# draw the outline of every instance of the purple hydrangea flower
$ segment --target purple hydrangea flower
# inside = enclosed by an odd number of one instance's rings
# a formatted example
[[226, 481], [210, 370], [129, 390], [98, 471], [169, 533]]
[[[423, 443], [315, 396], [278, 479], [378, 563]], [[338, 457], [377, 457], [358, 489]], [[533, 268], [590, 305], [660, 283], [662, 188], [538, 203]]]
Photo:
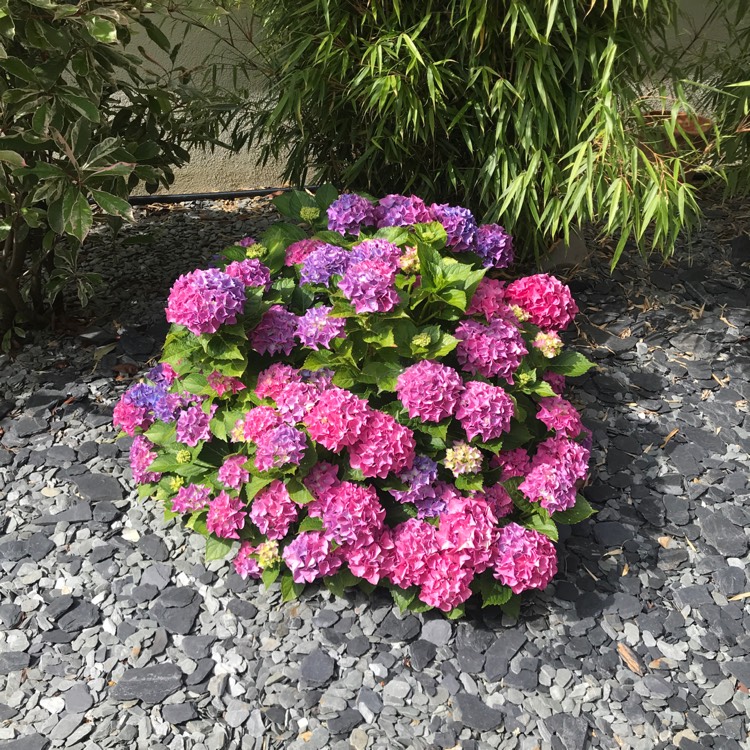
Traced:
[[471, 211], [462, 207], [445, 204], [432, 204], [431, 209], [436, 218], [443, 226], [447, 234], [447, 245], [457, 252], [472, 250], [474, 243], [477, 226]]
[[339, 285], [340, 289], [348, 300], [352, 302], [357, 313], [370, 312], [387, 312], [394, 308], [399, 302], [399, 296], [393, 284], [397, 269], [382, 260], [366, 260], [350, 265]]
[[281, 305], [274, 305], [265, 312], [260, 322], [251, 333], [249, 338], [252, 348], [260, 354], [275, 354], [282, 351], [286, 355], [290, 354], [295, 344], [294, 338], [297, 326], [298, 317]]
[[165, 422], [174, 421], [177, 410], [181, 403], [180, 394], [169, 394], [168, 385], [165, 380], [155, 383], [135, 383], [125, 394], [126, 400], [132, 405], [146, 410], [146, 414], [152, 413], [155, 418]]
[[257, 447], [255, 461], [255, 465], [259, 471], [265, 471], [272, 468], [283, 466], [290, 463], [299, 464], [303, 457], [307, 446], [305, 434], [288, 424], [282, 424], [260, 436], [256, 442]]
[[476, 233], [472, 250], [481, 258], [484, 267], [494, 267], [500, 269], [506, 268], [512, 264], [514, 259], [514, 253], [511, 235], [501, 226], [497, 224], [485, 224], [478, 227]]
[[225, 323], [236, 324], [237, 316], [242, 314], [246, 300], [244, 282], [217, 269], [213, 268], [206, 270], [197, 270], [179, 277], [175, 282], [170, 291], [166, 313], [167, 320], [172, 323], [183, 325], [195, 335], [214, 333]]
[[134, 481], [138, 484], [157, 482], [161, 479], [161, 473], [147, 471], [149, 467], [157, 457], [157, 453], [152, 450], [154, 444], [143, 435], [136, 435], [131, 444], [129, 455], [131, 469]]
[[207, 486], [203, 485], [190, 484], [179, 488], [177, 494], [172, 500], [172, 511], [176, 513], [186, 513], [205, 508], [209, 501], [211, 493], [211, 489]]
[[246, 248], [256, 244], [256, 240], [252, 237], [246, 236], [240, 240], [237, 244], [241, 247]]
[[346, 319], [331, 316], [332, 306], [319, 305], [319, 306], [308, 309], [306, 313], [297, 319], [297, 325], [295, 334], [303, 345], [317, 351], [321, 346], [329, 349], [331, 341], [335, 338], [343, 338]]
[[500, 377], [513, 385], [513, 374], [518, 367], [522, 359], [528, 352], [516, 323], [512, 320], [498, 317], [486, 325], [474, 320], [463, 321], [455, 331], [455, 337], [460, 340], [456, 350], [457, 359], [463, 370], [473, 374], [477, 373], [488, 378]]
[[397, 194], [391, 194], [381, 198], [375, 212], [375, 216], [378, 228], [396, 226], [412, 226], [416, 224], [434, 221], [435, 217], [422, 199], [416, 196], [405, 196]]
[[369, 226], [375, 223], [373, 205], [366, 199], [356, 194], [342, 194], [327, 208], [328, 222], [328, 229], [342, 234], [359, 235], [362, 226]]
[[514, 412], [514, 404], [512, 399], [502, 388], [479, 381], [470, 381], [460, 398], [455, 416], [460, 422], [470, 441], [479, 434], [483, 441], [493, 440], [510, 430], [510, 425]]
[[413, 503], [417, 509], [418, 518], [434, 517], [444, 510], [445, 502], [440, 493], [442, 483], [435, 484], [438, 473], [437, 463], [426, 456], [417, 456], [411, 469], [401, 472], [397, 477], [402, 481], [410, 485], [406, 490], [389, 490], [390, 494], [400, 503]]
[[225, 270], [226, 273], [234, 278], [239, 279], [247, 287], [262, 287], [267, 291], [271, 288], [271, 277], [269, 268], [262, 263], [257, 259], [246, 259], [239, 261], [234, 261], [228, 264]]
[[367, 260], [382, 260], [392, 266], [396, 267], [401, 256], [402, 252], [401, 248], [394, 244], [382, 238], [375, 238], [365, 240], [356, 245], [352, 249], [350, 258], [352, 264]]
[[350, 254], [348, 250], [330, 244], [326, 244], [311, 252], [303, 261], [300, 276], [301, 284], [316, 284], [327, 285], [333, 275], [343, 276], [350, 262]]
[[342, 559], [338, 551], [331, 550], [331, 544], [321, 531], [310, 531], [301, 533], [285, 547], [282, 554], [284, 561], [292, 574], [293, 580], [297, 583], [309, 583], [319, 578], [332, 575], [339, 569], [342, 563]]
[[211, 439], [210, 422], [217, 408], [217, 405], [211, 405], [209, 413], [205, 413], [199, 405], [191, 406], [181, 412], [177, 420], [176, 435], [178, 441], [191, 447], [195, 447], [201, 440], [207, 441]]

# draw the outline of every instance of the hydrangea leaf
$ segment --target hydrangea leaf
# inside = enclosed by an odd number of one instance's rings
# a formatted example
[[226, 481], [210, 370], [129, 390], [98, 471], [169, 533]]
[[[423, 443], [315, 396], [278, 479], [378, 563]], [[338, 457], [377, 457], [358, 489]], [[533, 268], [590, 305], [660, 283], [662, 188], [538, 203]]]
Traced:
[[292, 194], [288, 190], [273, 198], [271, 202], [272, 202], [282, 216], [292, 219], [299, 218], [294, 216], [292, 205]]
[[560, 354], [556, 357], [550, 360], [549, 369], [553, 372], [569, 377], [576, 377], [584, 374], [596, 365], [580, 353], [571, 351], [567, 351]]
[[590, 517], [597, 512], [589, 503], [587, 499], [579, 493], [576, 497], [576, 503], [574, 507], [564, 511], [560, 511], [553, 514], [552, 518], [555, 522], [570, 525], [576, 524]]
[[223, 539], [212, 534], [208, 536], [206, 543], [205, 558], [206, 562], [223, 559], [228, 555], [232, 548], [233, 544], [231, 540]]
[[197, 533], [207, 537], [209, 533], [206, 524], [206, 519], [207, 513], [205, 510], [202, 510], [191, 513], [186, 523], [186, 525]]
[[268, 589], [277, 580], [281, 572], [281, 569], [279, 565], [269, 568], [265, 568], [262, 572], [261, 577], [264, 584]]
[[422, 601], [418, 598], [416, 598], [408, 605], [408, 610], [412, 612], [417, 614], [426, 612], [434, 609], [434, 607]]
[[314, 238], [319, 239], [327, 243], [340, 247], [349, 247], [350, 243], [339, 233], [333, 231], [323, 230], [315, 232]]
[[176, 443], [176, 422], [167, 423], [156, 421], [145, 431], [145, 436], [152, 442], [159, 445], [163, 448], [171, 444]]
[[225, 247], [221, 252], [221, 256], [230, 262], [233, 261], [241, 261], [246, 259], [246, 248], [238, 245]]
[[558, 530], [555, 522], [546, 510], [540, 507], [536, 507], [534, 512], [524, 520], [523, 524], [526, 528], [530, 528], [543, 534], [548, 537], [553, 541], [558, 541]]
[[374, 236], [376, 238], [382, 238], [396, 245], [402, 245], [408, 242], [409, 238], [409, 231], [404, 227], [384, 227], [379, 229], [378, 229]]
[[500, 605], [503, 612], [513, 619], [518, 619], [520, 612], [520, 596], [516, 595], [512, 595], [510, 599], [504, 604]]
[[284, 265], [286, 249], [292, 243], [306, 238], [306, 234], [301, 228], [289, 223], [278, 223], [268, 228], [260, 237], [260, 243], [268, 249], [268, 253], [263, 259], [264, 264], [270, 269], [272, 275], [280, 271]]
[[366, 363], [362, 372], [362, 379], [377, 385], [379, 392], [392, 392], [396, 390], [397, 384], [397, 380], [404, 368], [396, 362], [378, 361]]
[[281, 589], [282, 601], [285, 602], [295, 600], [303, 591], [305, 587], [304, 583], [298, 583], [294, 582], [292, 575], [288, 573], [282, 576], [280, 585]]
[[446, 613], [446, 617], [450, 620], [454, 620], [459, 619], [465, 615], [465, 604], [463, 603], [455, 607]]
[[477, 588], [482, 598], [482, 607], [502, 605], [509, 601], [512, 595], [511, 589], [501, 583], [488, 573], [485, 572], [477, 578], [478, 582]]
[[399, 608], [403, 613], [417, 596], [418, 588], [415, 586], [405, 590], [400, 587], [393, 585], [389, 587], [393, 599]]
[[339, 196], [338, 190], [330, 183], [326, 183], [319, 186], [315, 192], [315, 202], [322, 212], [325, 212], [327, 209]]
[[482, 491], [484, 484], [484, 480], [482, 474], [460, 474], [455, 481], [455, 485], [457, 489], [465, 491]]
[[310, 516], [306, 516], [299, 524], [299, 532], [314, 531], [319, 531], [323, 530], [323, 523], [321, 518], [317, 517]]
[[310, 492], [302, 483], [295, 479], [290, 479], [286, 484], [287, 491], [294, 502], [300, 505], [305, 505], [316, 500]]
[[267, 476], [253, 476], [250, 482], [245, 485], [245, 496], [248, 501], [252, 500], [259, 492], [273, 481], [273, 477]]

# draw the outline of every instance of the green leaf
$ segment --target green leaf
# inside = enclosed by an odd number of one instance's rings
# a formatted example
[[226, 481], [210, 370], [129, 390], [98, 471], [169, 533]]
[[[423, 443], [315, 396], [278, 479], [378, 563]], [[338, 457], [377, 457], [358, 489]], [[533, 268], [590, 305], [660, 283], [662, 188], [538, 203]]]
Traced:
[[346, 568], [341, 568], [339, 572], [329, 578], [325, 579], [325, 585], [334, 595], [340, 598], [344, 596], [347, 589], [355, 586], [359, 584], [361, 579], [354, 575]]
[[503, 612], [512, 618], [518, 619], [520, 612], [520, 597], [517, 595], [513, 595], [505, 604], [500, 605]]
[[314, 531], [319, 531], [323, 530], [323, 523], [320, 517], [307, 516], [299, 523], [299, 532]]
[[281, 587], [282, 601], [285, 602], [295, 600], [303, 591], [305, 587], [305, 583], [295, 583], [291, 574], [287, 573], [281, 577]]
[[286, 486], [288, 492], [292, 500], [299, 505], [305, 505], [313, 502], [315, 498], [301, 482], [294, 478], [287, 481]]
[[399, 364], [395, 362], [373, 361], [366, 363], [362, 371], [363, 381], [376, 384], [380, 392], [393, 392], [396, 390], [398, 377], [403, 371], [403, 367]]
[[94, 39], [102, 43], [109, 44], [113, 44], [118, 41], [117, 32], [117, 28], [113, 22], [100, 16], [90, 15], [84, 18], [84, 22], [89, 33]]
[[446, 617], [450, 620], [455, 620], [459, 619], [465, 615], [465, 604], [463, 603], [446, 613]]
[[87, 98], [66, 92], [60, 95], [61, 99], [90, 122], [96, 123], [100, 123], [100, 113], [96, 104]]
[[576, 497], [576, 503], [574, 507], [564, 511], [560, 511], [552, 514], [552, 518], [556, 523], [560, 523], [568, 525], [572, 525], [587, 519], [597, 512], [589, 503], [587, 499], [579, 493]]
[[6, 163], [15, 168], [25, 167], [26, 163], [23, 157], [15, 151], [7, 150], [0, 150], [0, 162]]
[[260, 236], [260, 243], [268, 249], [268, 254], [263, 258], [263, 262], [271, 271], [272, 275], [280, 271], [284, 265], [286, 248], [294, 242], [306, 238], [306, 234], [301, 228], [291, 224], [281, 222], [273, 225]]
[[381, 238], [400, 246], [405, 244], [409, 239], [409, 232], [406, 227], [385, 227], [378, 229], [374, 236], [376, 238]]
[[245, 485], [245, 495], [248, 502], [252, 500], [257, 494], [274, 480], [274, 477], [264, 476], [253, 476], [250, 482]]
[[502, 605], [509, 601], [512, 595], [511, 589], [497, 581], [491, 574], [483, 573], [477, 579], [477, 587], [482, 599], [482, 607]]
[[175, 472], [179, 467], [187, 465], [185, 464], [178, 464], [175, 454], [167, 453], [163, 453], [157, 456], [149, 467], [150, 471], [163, 473], [166, 472]]
[[547, 381], [541, 380], [528, 387], [521, 389], [527, 393], [533, 393], [541, 397], [553, 397], [557, 395]]
[[338, 198], [339, 194], [335, 187], [329, 183], [325, 183], [318, 188], [315, 193], [315, 200], [322, 213], [325, 213], [329, 206]]
[[558, 539], [558, 532], [557, 525], [546, 510], [537, 506], [534, 513], [523, 520], [523, 525], [528, 528], [539, 532], [550, 538], [551, 540], [556, 542]]
[[231, 540], [223, 539], [211, 534], [206, 541], [206, 545], [205, 558], [206, 562], [223, 559], [228, 555], [232, 548], [233, 544]]
[[467, 491], [482, 491], [484, 484], [484, 480], [482, 474], [460, 474], [455, 481], [455, 485], [457, 489]]
[[549, 369], [553, 372], [570, 377], [576, 377], [584, 374], [596, 365], [578, 352], [569, 352], [562, 353], [550, 361]]
[[93, 215], [92, 210], [86, 198], [82, 192], [73, 188], [69, 188], [66, 192], [63, 199], [63, 212], [64, 228], [65, 232], [75, 237], [78, 241], [82, 243], [93, 225]]
[[405, 611], [417, 596], [418, 592], [418, 587], [414, 586], [406, 590], [392, 584], [389, 588], [394, 601], [399, 608], [401, 612]]
[[277, 580], [279, 576], [281, 571], [280, 566], [277, 565], [276, 567], [263, 569], [261, 576], [263, 582], [266, 588], [270, 588], [271, 585]]
[[91, 195], [102, 210], [111, 215], [115, 215], [132, 222], [134, 221], [132, 208], [128, 201], [108, 193], [90, 188]]
[[8, 57], [0, 61], [0, 67], [12, 75], [28, 83], [37, 84], [39, 83], [37, 76], [23, 61], [15, 57]]

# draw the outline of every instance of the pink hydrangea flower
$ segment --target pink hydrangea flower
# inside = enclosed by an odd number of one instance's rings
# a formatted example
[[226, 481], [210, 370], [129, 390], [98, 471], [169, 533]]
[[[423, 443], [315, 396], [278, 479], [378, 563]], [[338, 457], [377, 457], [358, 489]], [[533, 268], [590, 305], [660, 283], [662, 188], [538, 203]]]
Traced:
[[466, 320], [460, 323], [455, 332], [455, 337], [460, 340], [455, 350], [458, 361], [464, 371], [490, 378], [500, 377], [513, 385], [513, 374], [528, 351], [516, 323], [505, 317], [494, 318], [487, 326], [475, 320]]
[[151, 423], [151, 419], [147, 416], [148, 412], [146, 408], [132, 404], [127, 397], [127, 392], [120, 399], [114, 408], [113, 413], [113, 423], [131, 437], [134, 437], [136, 429], [147, 430]]
[[304, 433], [287, 424], [282, 424], [260, 436], [256, 442], [256, 449], [255, 466], [260, 471], [266, 471], [272, 468], [277, 468], [289, 464], [299, 464], [303, 457], [307, 446], [307, 442]]
[[385, 262], [391, 267], [396, 268], [403, 251], [400, 247], [383, 238], [373, 238], [362, 241], [353, 247], [351, 253], [351, 264], [360, 262], [364, 260], [380, 260]]
[[374, 585], [378, 583], [380, 579], [386, 577], [392, 565], [392, 557], [394, 546], [390, 529], [384, 526], [374, 537], [368, 533], [356, 539], [353, 543], [342, 548], [342, 554], [352, 574], [361, 578]]
[[309, 583], [319, 578], [333, 575], [340, 568], [342, 561], [340, 552], [331, 549], [331, 544], [321, 532], [315, 531], [301, 533], [284, 548], [282, 555], [283, 559], [290, 571], [295, 583]]
[[283, 390], [286, 385], [292, 382], [301, 382], [302, 380], [298, 370], [291, 366], [278, 362], [276, 362], [258, 374], [255, 392], [259, 398], [269, 398], [276, 400], [278, 396]]
[[212, 403], [207, 414], [204, 412], [201, 406], [195, 405], [189, 407], [181, 412], [177, 420], [176, 437], [178, 441], [191, 447], [195, 447], [201, 441], [210, 441], [211, 437], [210, 422], [218, 406]]
[[187, 513], [203, 509], [208, 505], [211, 494], [211, 489], [204, 485], [191, 484], [180, 487], [171, 504], [172, 511], [176, 513]]
[[572, 297], [569, 288], [553, 276], [546, 274], [536, 274], [521, 278], [510, 283], [506, 289], [506, 299], [509, 305], [517, 305], [528, 314], [530, 322], [544, 331], [556, 331], [565, 330], [578, 312], [578, 308]]
[[218, 481], [225, 486], [232, 489], [239, 489], [241, 485], [249, 481], [250, 474], [244, 467], [247, 461], [247, 457], [243, 455], [227, 457], [218, 471]]
[[391, 559], [391, 567], [387, 577], [392, 583], [405, 589], [415, 585], [420, 585], [428, 574], [428, 558], [438, 552], [435, 527], [425, 521], [412, 518], [394, 527], [392, 533], [393, 549]]
[[453, 368], [430, 360], [423, 360], [406, 368], [397, 378], [397, 395], [406, 408], [410, 418], [418, 418], [424, 422], [438, 422], [445, 418], [454, 414], [457, 403], [464, 387], [461, 377]]
[[440, 549], [455, 554], [458, 565], [472, 570], [477, 573], [484, 571], [490, 564], [493, 557], [493, 547], [495, 542], [497, 518], [490, 503], [480, 495], [476, 494], [468, 498], [455, 492], [441, 516], [439, 528], [435, 537]]
[[281, 415], [272, 407], [268, 406], [259, 406], [252, 409], [246, 413], [244, 418], [238, 420], [232, 433], [232, 437], [235, 442], [248, 441], [257, 442], [262, 435], [278, 426], [282, 423]]
[[410, 429], [400, 424], [391, 416], [377, 410], [370, 410], [363, 428], [357, 441], [349, 449], [349, 457], [351, 468], [360, 469], [366, 477], [376, 477], [384, 478], [391, 472], [396, 473], [411, 467], [414, 461], [416, 444], [413, 433]]
[[347, 299], [353, 304], [358, 314], [369, 312], [387, 312], [393, 309], [400, 301], [398, 294], [393, 283], [397, 269], [386, 261], [378, 259], [372, 259], [353, 263], [348, 267], [338, 287]]
[[327, 496], [321, 504], [322, 518], [326, 537], [340, 544], [354, 543], [359, 537], [374, 536], [383, 523], [385, 516], [385, 510], [380, 503], [374, 487], [344, 481], [338, 484]]
[[548, 372], [544, 375], [543, 380], [549, 383], [553, 391], [558, 395], [562, 395], [565, 388], [565, 376], [552, 372]]
[[343, 389], [335, 387], [324, 392], [303, 420], [311, 438], [328, 449], [338, 453], [345, 447], [352, 445], [357, 441], [371, 411], [366, 401]]
[[220, 398], [225, 392], [230, 391], [233, 396], [240, 391], [246, 388], [243, 382], [237, 378], [224, 375], [217, 371], [214, 371], [207, 376], [208, 384], [217, 394]]
[[225, 270], [226, 273], [234, 278], [239, 279], [247, 287], [263, 287], [266, 292], [271, 288], [271, 280], [270, 269], [255, 258], [238, 261], [234, 261], [228, 264]]
[[466, 311], [468, 315], [483, 315], [487, 321], [507, 315], [508, 306], [505, 302], [505, 283], [495, 279], [483, 277], [476, 289], [469, 305]]
[[483, 496], [486, 502], [488, 502], [496, 518], [499, 519], [510, 515], [513, 511], [514, 507], [512, 498], [506, 489], [502, 484], [498, 483], [484, 489]]
[[[316, 500], [326, 500], [339, 483], [338, 476], [339, 467], [326, 461], [320, 461], [313, 467], [304, 479], [303, 483]], [[310, 503], [307, 507], [309, 510], [314, 503]]]
[[319, 381], [293, 382], [288, 384], [277, 397], [278, 410], [285, 422], [295, 423], [303, 420], [317, 404], [328, 388], [328, 383], [323, 380]]
[[261, 578], [262, 571], [258, 562], [252, 555], [258, 550], [245, 540], [241, 545], [239, 550], [233, 561], [233, 564], [236, 572], [242, 579], [252, 578], [257, 579]]
[[310, 239], [302, 239], [288, 246], [285, 253], [285, 265], [290, 266], [303, 263], [307, 256], [317, 249], [327, 244], [320, 240]]
[[284, 483], [279, 480], [275, 480], [258, 493], [253, 500], [249, 514], [252, 521], [267, 538], [273, 540], [283, 539], [287, 534], [291, 526], [298, 519], [298, 507], [291, 498]]
[[511, 420], [514, 414], [514, 404], [512, 399], [502, 388], [479, 381], [469, 381], [459, 400], [456, 416], [464, 429], [469, 441], [479, 434], [484, 442], [501, 437], [503, 433], [510, 431]]
[[157, 453], [151, 449], [154, 447], [152, 442], [142, 435], [135, 435], [129, 451], [129, 458], [133, 479], [136, 484], [141, 484], [157, 482], [161, 479], [161, 473], [155, 472], [149, 472], [148, 468], [157, 457]]
[[528, 529], [511, 522], [499, 531], [497, 546], [497, 553], [494, 565], [493, 576], [503, 584], [507, 586], [516, 594], [529, 589], [544, 589], [557, 572], [557, 557], [555, 547], [549, 538], [534, 530]]
[[374, 212], [377, 228], [396, 226], [412, 226], [419, 223], [427, 223], [435, 220], [434, 215], [421, 198], [413, 195], [407, 196], [396, 194], [389, 194], [380, 199]]
[[558, 434], [573, 438], [577, 437], [581, 432], [583, 427], [579, 413], [569, 401], [558, 396], [541, 398], [537, 417], [549, 430], [553, 430]]
[[257, 326], [250, 332], [249, 339], [252, 348], [260, 354], [275, 354], [282, 352], [286, 355], [290, 354], [295, 344], [294, 336], [297, 328], [297, 316], [282, 305], [274, 305], [266, 311]]
[[209, 504], [209, 508], [206, 520], [206, 526], [209, 532], [221, 538], [234, 539], [239, 539], [238, 531], [244, 527], [246, 514], [244, 502], [238, 497], [232, 497], [222, 490]]
[[527, 452], [522, 448], [518, 448], [504, 451], [493, 457], [491, 464], [496, 467], [501, 468], [502, 472], [500, 478], [501, 483], [511, 478], [524, 476], [530, 471], [531, 465], [531, 461]]
[[237, 316], [243, 313], [245, 302], [245, 288], [243, 282], [215, 268], [204, 270], [199, 269], [179, 277], [170, 291], [166, 313], [169, 322], [185, 326], [196, 336], [206, 333], [214, 333], [225, 323], [233, 324], [237, 322]]
[[444, 612], [448, 612], [466, 601], [473, 594], [470, 586], [474, 575], [471, 569], [460, 567], [458, 556], [454, 551], [442, 551], [430, 556], [427, 561], [427, 568], [421, 582], [421, 589], [419, 595], [420, 600]]

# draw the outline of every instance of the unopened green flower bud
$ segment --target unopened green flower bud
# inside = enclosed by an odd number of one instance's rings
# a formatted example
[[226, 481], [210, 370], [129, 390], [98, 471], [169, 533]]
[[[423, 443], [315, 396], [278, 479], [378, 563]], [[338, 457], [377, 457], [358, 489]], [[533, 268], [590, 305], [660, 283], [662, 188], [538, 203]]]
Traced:
[[527, 385], [531, 383], [534, 379], [531, 373], [527, 372], [522, 372], [521, 373], [517, 373], [513, 376], [517, 381], [519, 386], [522, 387]]
[[266, 247], [258, 243], [256, 243], [246, 248], [246, 257], [250, 259], [255, 258], [262, 258], [268, 252]]
[[192, 455], [190, 451], [186, 449], [182, 449], [177, 452], [176, 456], [176, 460], [178, 464], [185, 464], [190, 463], [191, 459], [192, 459]]
[[300, 217], [303, 221], [310, 222], [315, 221], [320, 215], [320, 210], [318, 207], [310, 206], [305, 206], [300, 209]]
[[265, 569], [275, 567], [280, 561], [280, 557], [278, 543], [277, 541], [270, 540], [259, 545], [256, 551], [258, 562], [261, 568]]
[[529, 314], [518, 305], [511, 305], [510, 308], [513, 313], [520, 322], [526, 322], [529, 318]]
[[431, 343], [431, 336], [427, 333], [423, 332], [414, 336], [411, 341], [412, 347], [424, 348], [428, 347]]
[[184, 479], [179, 476], [174, 476], [169, 479], [169, 487], [170, 491], [175, 493], [182, 487], [184, 483]]

